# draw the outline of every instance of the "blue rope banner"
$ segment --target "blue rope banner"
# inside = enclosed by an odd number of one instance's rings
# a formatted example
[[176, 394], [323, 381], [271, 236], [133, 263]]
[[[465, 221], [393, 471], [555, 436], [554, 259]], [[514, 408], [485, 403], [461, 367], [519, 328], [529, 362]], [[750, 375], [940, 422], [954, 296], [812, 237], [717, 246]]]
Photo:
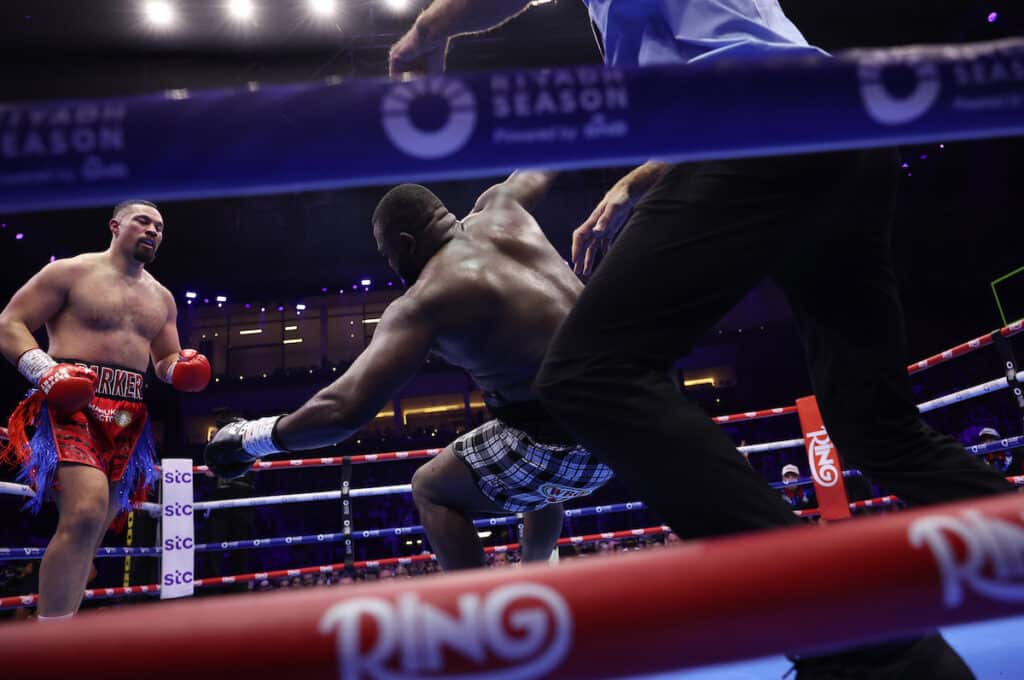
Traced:
[[176, 91], [130, 98], [0, 104], [0, 213], [113, 204], [131, 194], [162, 200], [298, 191], [499, 174], [523, 167], [575, 168], [629, 164], [656, 158], [675, 161], [797, 153], [1024, 134], [1024, 39], [965, 45], [918, 46], [852, 51], [835, 58], [804, 57], [620, 70], [591, 66], [427, 77], [402, 83], [382, 79], [321, 82], [240, 90]]

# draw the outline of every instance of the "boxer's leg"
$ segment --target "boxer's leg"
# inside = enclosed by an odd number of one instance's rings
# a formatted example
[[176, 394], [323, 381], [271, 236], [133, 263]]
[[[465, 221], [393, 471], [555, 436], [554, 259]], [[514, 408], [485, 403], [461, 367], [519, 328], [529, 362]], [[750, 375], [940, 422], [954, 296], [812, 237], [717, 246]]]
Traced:
[[56, 474], [60, 490], [56, 495], [59, 514], [58, 526], [46, 549], [40, 568], [38, 614], [42, 617], [54, 617], [72, 614], [77, 611], [81, 601], [96, 548], [109, 524], [108, 516], [110, 509], [110, 485], [104, 471], [86, 465], [61, 463]]
[[439, 455], [416, 471], [412, 480], [412, 495], [428, 540], [442, 568], [446, 571], [484, 566], [484, 553], [482, 544], [472, 521], [470, 513], [506, 513], [501, 507], [482, 493], [473, 474], [466, 463], [457, 457], [450, 445]]
[[563, 526], [564, 511], [561, 503], [552, 503], [540, 509], [524, 513], [523, 522], [523, 534], [521, 543], [522, 561], [527, 562], [540, 562], [547, 561], [555, 548]]

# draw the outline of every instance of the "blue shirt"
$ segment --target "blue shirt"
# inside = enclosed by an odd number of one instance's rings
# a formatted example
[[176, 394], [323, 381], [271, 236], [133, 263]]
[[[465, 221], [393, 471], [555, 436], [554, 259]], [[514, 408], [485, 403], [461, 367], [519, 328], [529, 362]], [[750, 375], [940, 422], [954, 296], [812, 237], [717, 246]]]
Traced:
[[787, 18], [776, 0], [585, 0], [591, 15], [602, 35], [606, 64], [618, 66], [643, 66], [697, 62], [720, 58], [757, 58], [773, 55], [802, 53], [825, 55], [824, 51], [810, 45], [792, 22]]

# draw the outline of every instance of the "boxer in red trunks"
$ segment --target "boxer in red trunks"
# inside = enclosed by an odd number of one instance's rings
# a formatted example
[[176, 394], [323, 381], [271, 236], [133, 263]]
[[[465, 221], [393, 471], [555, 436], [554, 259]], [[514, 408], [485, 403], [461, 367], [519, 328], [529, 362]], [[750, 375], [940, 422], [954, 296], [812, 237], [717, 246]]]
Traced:
[[[143, 498], [156, 477], [153, 446], [143, 395], [145, 373], [151, 359], [157, 376], [184, 391], [199, 391], [209, 383], [210, 367], [206, 357], [193, 350], [181, 350], [176, 323], [177, 311], [173, 296], [144, 269], [154, 259], [164, 234], [163, 218], [153, 203], [129, 200], [116, 206], [109, 224], [111, 239], [108, 250], [50, 262], [17, 291], [0, 315], [0, 351], [34, 387], [9, 418], [9, 444], [0, 454], [0, 459], [21, 466], [21, 478], [37, 491], [26, 507], [37, 511], [48, 495], [56, 501], [60, 519], [40, 566], [38, 614], [40, 620], [71, 617], [78, 609], [93, 558], [107, 527], [137, 499]], [[40, 350], [31, 333], [45, 325], [50, 349]]]

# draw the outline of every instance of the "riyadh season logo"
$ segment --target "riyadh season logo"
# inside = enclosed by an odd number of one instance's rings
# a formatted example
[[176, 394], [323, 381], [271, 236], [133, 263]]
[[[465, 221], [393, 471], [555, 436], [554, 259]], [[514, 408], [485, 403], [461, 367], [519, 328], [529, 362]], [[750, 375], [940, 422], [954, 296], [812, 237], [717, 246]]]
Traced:
[[426, 77], [393, 86], [382, 100], [382, 122], [385, 133], [398, 149], [413, 157], [428, 160], [450, 156], [462, 149], [469, 141], [476, 127], [477, 115], [475, 96], [462, 81], [447, 77]]
[[913, 121], [927, 113], [937, 101], [941, 91], [941, 83], [937, 65], [929, 63], [915, 65], [903, 64], [882, 65], [862, 64], [858, 69], [861, 96], [867, 112], [872, 119], [881, 124], [892, 126], [904, 124]]

